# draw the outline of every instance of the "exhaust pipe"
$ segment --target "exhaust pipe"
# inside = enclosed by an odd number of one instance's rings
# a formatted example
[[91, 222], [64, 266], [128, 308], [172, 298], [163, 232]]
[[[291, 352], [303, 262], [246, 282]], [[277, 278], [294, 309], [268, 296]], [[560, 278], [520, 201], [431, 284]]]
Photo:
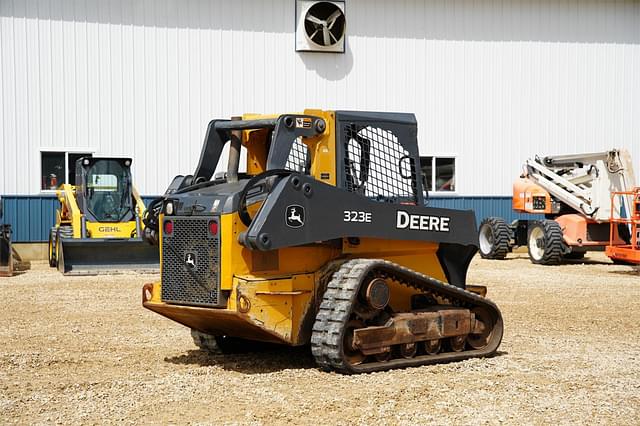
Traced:
[[[227, 174], [227, 182], [232, 183], [238, 182], [238, 174], [241, 148], [242, 130], [231, 130], [230, 135], [230, 145], [228, 161]], [[231, 118], [232, 121], [239, 121], [243, 118], [236, 116]]]

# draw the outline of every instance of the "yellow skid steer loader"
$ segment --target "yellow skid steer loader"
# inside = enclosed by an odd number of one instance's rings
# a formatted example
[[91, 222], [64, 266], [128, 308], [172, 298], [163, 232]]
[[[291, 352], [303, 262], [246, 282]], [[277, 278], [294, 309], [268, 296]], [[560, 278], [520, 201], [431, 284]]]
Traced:
[[157, 272], [159, 268], [159, 250], [147, 244], [141, 238], [144, 227], [141, 218], [145, 211], [145, 206], [139, 194], [132, 184], [130, 167], [132, 160], [128, 158], [95, 158], [85, 157], [76, 160], [76, 185], [63, 184], [57, 192], [57, 197], [60, 203], [56, 213], [56, 225], [51, 229], [49, 239], [49, 264], [66, 275], [90, 275], [130, 271], [147, 272]]

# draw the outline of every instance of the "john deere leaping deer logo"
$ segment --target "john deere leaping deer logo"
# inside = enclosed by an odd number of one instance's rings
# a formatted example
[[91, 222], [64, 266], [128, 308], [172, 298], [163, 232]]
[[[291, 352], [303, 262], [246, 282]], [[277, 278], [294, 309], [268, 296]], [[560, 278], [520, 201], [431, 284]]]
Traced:
[[189, 269], [194, 270], [197, 268], [197, 257], [195, 253], [191, 252], [187, 252], [185, 253], [184, 262], [185, 264]]
[[286, 223], [288, 227], [295, 228], [299, 228], [304, 225], [305, 217], [305, 212], [303, 207], [299, 205], [289, 205], [286, 210]]

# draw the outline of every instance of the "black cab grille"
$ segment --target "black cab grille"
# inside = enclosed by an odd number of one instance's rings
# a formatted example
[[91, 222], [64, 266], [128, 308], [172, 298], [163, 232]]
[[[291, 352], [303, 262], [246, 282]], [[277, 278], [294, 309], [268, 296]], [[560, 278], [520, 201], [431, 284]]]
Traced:
[[[224, 302], [220, 296], [219, 259], [220, 250], [219, 237], [219, 232], [212, 234], [210, 230], [210, 222], [216, 223], [216, 230], [219, 224], [219, 218], [215, 216], [208, 217], [165, 217], [163, 224], [162, 263], [162, 300], [169, 303], [201, 306], [218, 307]], [[170, 220], [172, 224], [170, 233], [167, 224]]]

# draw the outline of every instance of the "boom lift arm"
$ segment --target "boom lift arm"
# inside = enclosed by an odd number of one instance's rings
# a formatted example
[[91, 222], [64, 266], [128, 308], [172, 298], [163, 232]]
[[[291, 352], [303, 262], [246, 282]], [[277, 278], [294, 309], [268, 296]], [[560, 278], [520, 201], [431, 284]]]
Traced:
[[[635, 182], [631, 159], [627, 152], [615, 149], [609, 151], [581, 154], [547, 156], [542, 158], [528, 159], [525, 164], [525, 177], [531, 180], [541, 187], [548, 191], [556, 203], [563, 203], [583, 215], [599, 222], [608, 221], [610, 216], [610, 190], [627, 191], [633, 187]], [[629, 206], [628, 199], [625, 208]]]

